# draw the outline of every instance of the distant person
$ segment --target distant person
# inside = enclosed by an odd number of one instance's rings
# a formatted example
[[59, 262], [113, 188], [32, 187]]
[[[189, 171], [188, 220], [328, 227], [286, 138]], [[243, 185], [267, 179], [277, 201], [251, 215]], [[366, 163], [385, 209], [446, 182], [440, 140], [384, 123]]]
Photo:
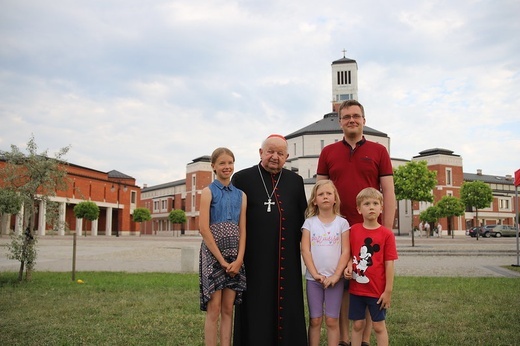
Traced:
[[438, 222], [437, 227], [437, 233], [439, 238], [443, 237], [442, 236], [442, 226], [440, 222]]
[[430, 233], [430, 226], [429, 222], [425, 222], [424, 225], [424, 227], [427, 239], [431, 234]]
[[309, 313], [309, 346], [318, 346], [320, 342], [321, 327], [324, 313], [327, 332], [328, 346], [337, 346], [340, 340], [339, 327], [339, 317], [343, 290], [343, 272], [350, 258], [349, 225], [347, 221], [341, 217], [339, 211], [340, 201], [338, 193], [331, 180], [320, 180], [313, 188], [306, 212], [307, 218], [302, 228], [301, 253], [307, 269], [305, 274], [307, 298]]
[[394, 260], [398, 259], [395, 237], [391, 230], [379, 224], [378, 217], [383, 212], [383, 196], [379, 191], [373, 188], [365, 188], [357, 196], [357, 209], [364, 219], [363, 223], [356, 224], [351, 227], [350, 238], [352, 261], [345, 270], [345, 278], [351, 279], [349, 288], [350, 294], [349, 317], [353, 322], [352, 335], [351, 340], [353, 345], [362, 345], [367, 309], [371, 316], [373, 328], [375, 332], [378, 346], [385, 346], [389, 344], [388, 334], [385, 321], [386, 311], [390, 306], [394, 279]]
[[[319, 158], [317, 170], [317, 180], [328, 179], [332, 180], [337, 188], [341, 201], [341, 213], [347, 220], [351, 226], [356, 223], [363, 223], [363, 218], [356, 210], [356, 196], [363, 188], [370, 187], [382, 191], [385, 206], [385, 210], [380, 221], [387, 229], [392, 229], [395, 216], [396, 205], [393, 175], [393, 169], [388, 151], [383, 145], [365, 139], [363, 131], [366, 120], [363, 106], [357, 100], [348, 100], [340, 104], [338, 111], [339, 124], [343, 132], [343, 140], [324, 147]], [[349, 334], [349, 321], [347, 317], [348, 309], [348, 279], [345, 286], [340, 317], [340, 325], [341, 343], [348, 346]], [[370, 340], [370, 320], [368, 320], [364, 340], [367, 344]]]
[[235, 173], [232, 180], [233, 185], [244, 191], [247, 196], [247, 240], [244, 260], [247, 272], [247, 291], [243, 293], [243, 303], [235, 308], [234, 346], [302, 346], [307, 345], [307, 337], [305, 321], [300, 247], [301, 235], [301, 227], [305, 219], [305, 210], [307, 206], [303, 178], [294, 172], [283, 168], [288, 156], [288, 142], [280, 135], [270, 135], [262, 144], [259, 150], [260, 163]]
[[231, 339], [233, 323], [233, 305], [241, 303], [243, 292], [246, 288], [246, 275], [243, 263], [246, 241], [246, 197], [244, 193], [230, 183], [234, 168], [235, 159], [233, 154], [228, 148], [216, 148], [211, 155], [211, 166], [217, 178], [209, 186], [203, 189], [201, 195], [199, 225], [200, 233], [203, 239], [200, 251], [199, 273], [200, 277], [200, 307], [202, 311], [207, 311], [204, 326], [205, 345], [217, 345], [218, 323], [220, 317], [220, 346], [231, 345]]
[[421, 221], [419, 224], [419, 237], [423, 236], [422, 235], [422, 233], [424, 229], [424, 223]]

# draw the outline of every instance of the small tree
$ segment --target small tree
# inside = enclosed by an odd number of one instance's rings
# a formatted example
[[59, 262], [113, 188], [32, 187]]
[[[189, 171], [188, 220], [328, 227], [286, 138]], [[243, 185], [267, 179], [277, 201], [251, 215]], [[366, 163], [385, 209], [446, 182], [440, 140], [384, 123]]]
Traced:
[[436, 204], [439, 209], [439, 217], [447, 217], [448, 235], [452, 234], [452, 239], [454, 236], [452, 229], [452, 220], [453, 216], [459, 216], [464, 215], [465, 211], [465, 206], [463, 202], [458, 198], [451, 196], [443, 196], [439, 202]]
[[151, 220], [151, 214], [149, 209], [147, 208], [141, 208], [143, 207], [134, 209], [133, 216], [133, 221], [139, 223]]
[[179, 209], [173, 209], [169, 214], [169, 220], [174, 224], [182, 224], [186, 222], [187, 220], [186, 215], [184, 211]]
[[394, 170], [394, 180], [396, 199], [399, 200], [410, 200], [412, 204], [412, 216], [411, 220], [412, 246], [414, 246], [413, 217], [413, 201], [419, 201], [432, 202], [433, 198], [432, 191], [437, 182], [436, 178], [437, 172], [428, 170], [427, 161], [420, 161], [416, 162], [412, 161]]
[[143, 222], [151, 220], [151, 214], [149, 209], [147, 208], [136, 208], [133, 213], [133, 221], [136, 222]]
[[36, 254], [36, 238], [34, 233], [36, 208], [37, 203], [48, 203], [51, 196], [55, 196], [57, 191], [67, 190], [67, 180], [66, 163], [63, 158], [68, 151], [69, 147], [61, 148], [53, 157], [49, 159], [47, 150], [40, 153], [32, 135], [26, 147], [27, 154], [22, 153], [17, 146], [11, 144], [11, 152], [0, 152], [6, 161], [6, 165], [0, 170], [0, 177], [1, 187], [15, 192], [21, 198], [23, 209], [23, 216], [22, 227], [25, 231], [24, 235], [12, 237], [12, 242], [9, 248], [11, 252], [11, 257], [20, 261], [19, 280], [23, 281], [24, 269], [26, 274], [25, 279], [29, 282], [35, 264]]
[[[5, 214], [17, 214], [20, 210], [23, 202], [19, 195], [13, 190], [0, 188], [0, 219]], [[3, 232], [4, 225], [0, 223], [0, 237]], [[5, 226], [8, 227], [10, 226]]]
[[[79, 203], [75, 206], [73, 210], [76, 217], [76, 218], [85, 219], [92, 221], [98, 219], [100, 211], [99, 208], [94, 202], [90, 201], [84, 201]], [[85, 232], [85, 237], [86, 235], [86, 230]]]
[[[487, 184], [481, 181], [475, 181], [471, 182], [464, 182], [461, 187], [460, 193], [461, 195], [461, 199], [466, 206], [473, 208], [475, 208], [477, 225], [475, 226], [480, 226], [478, 219], [478, 210], [489, 206], [493, 200], [493, 195], [491, 187]], [[476, 239], [479, 240], [479, 233], [477, 230], [476, 235]]]

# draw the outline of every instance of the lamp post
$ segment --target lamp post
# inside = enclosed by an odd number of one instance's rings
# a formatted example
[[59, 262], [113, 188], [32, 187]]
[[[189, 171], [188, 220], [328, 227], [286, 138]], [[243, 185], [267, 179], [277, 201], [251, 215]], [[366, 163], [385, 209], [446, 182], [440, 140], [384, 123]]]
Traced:
[[[118, 184], [117, 191], [117, 211], [116, 218], [117, 216], [116, 223], [116, 237], [119, 237], [120, 229], [120, 195], [121, 185], [121, 181], [117, 181], [117, 186]], [[113, 183], [111, 188], [112, 192], [115, 190], [115, 187]], [[128, 186], [124, 185], [123, 190], [125, 192], [127, 191], [127, 187]]]

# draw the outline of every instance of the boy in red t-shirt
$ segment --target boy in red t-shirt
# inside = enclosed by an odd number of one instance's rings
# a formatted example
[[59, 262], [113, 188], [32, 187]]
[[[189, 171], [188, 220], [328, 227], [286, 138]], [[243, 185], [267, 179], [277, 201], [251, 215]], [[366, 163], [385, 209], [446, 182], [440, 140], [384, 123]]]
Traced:
[[352, 259], [346, 269], [344, 274], [347, 279], [351, 279], [349, 289], [350, 295], [349, 318], [353, 323], [351, 342], [352, 346], [361, 345], [365, 323], [365, 316], [367, 308], [372, 318], [378, 346], [388, 345], [389, 341], [385, 322], [386, 310], [390, 306], [394, 277], [394, 262], [398, 257], [396, 246], [395, 237], [392, 231], [378, 223], [378, 218], [383, 208], [383, 197], [380, 191], [373, 188], [365, 188], [356, 197], [357, 210], [363, 217], [363, 223], [359, 223], [352, 226], [350, 232], [350, 242]]

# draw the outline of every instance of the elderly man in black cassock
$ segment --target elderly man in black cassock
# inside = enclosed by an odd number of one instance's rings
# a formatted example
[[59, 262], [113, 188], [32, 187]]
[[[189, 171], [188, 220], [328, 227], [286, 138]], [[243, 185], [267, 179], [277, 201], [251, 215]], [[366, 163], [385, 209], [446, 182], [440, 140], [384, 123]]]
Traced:
[[259, 164], [236, 173], [232, 179], [232, 184], [246, 193], [248, 202], [246, 226], [247, 232], [245, 255], [244, 260], [247, 278], [247, 290], [243, 295], [243, 303], [236, 306], [235, 317], [234, 346], [270, 346], [274, 345], [301, 346], [307, 345], [306, 326], [305, 321], [300, 250], [301, 228], [304, 221], [304, 214], [307, 204], [302, 176], [283, 168], [288, 156], [287, 140], [279, 135], [270, 135], [263, 143], [259, 151], [261, 160]]

